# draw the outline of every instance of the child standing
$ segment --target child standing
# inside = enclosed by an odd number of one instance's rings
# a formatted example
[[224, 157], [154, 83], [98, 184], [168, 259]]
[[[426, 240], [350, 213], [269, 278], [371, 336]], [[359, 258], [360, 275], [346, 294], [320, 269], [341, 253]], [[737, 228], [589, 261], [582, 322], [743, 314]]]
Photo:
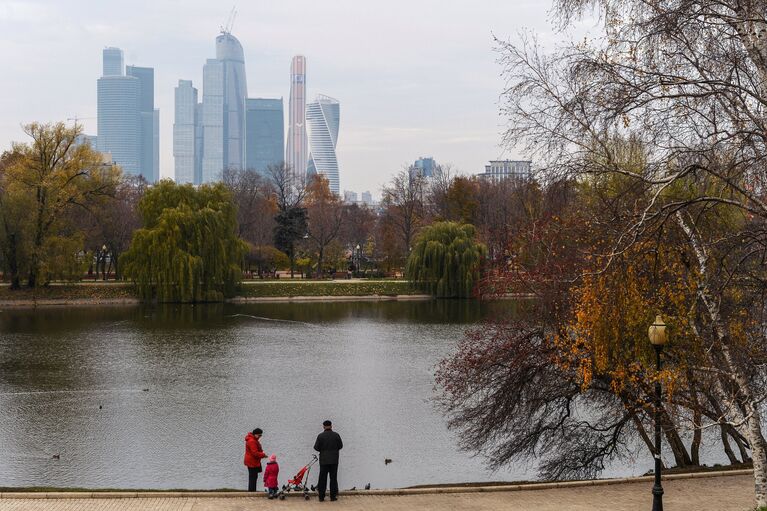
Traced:
[[268, 491], [268, 498], [271, 499], [275, 498], [279, 490], [278, 480], [279, 468], [275, 454], [273, 454], [269, 457], [264, 474], [264, 485]]

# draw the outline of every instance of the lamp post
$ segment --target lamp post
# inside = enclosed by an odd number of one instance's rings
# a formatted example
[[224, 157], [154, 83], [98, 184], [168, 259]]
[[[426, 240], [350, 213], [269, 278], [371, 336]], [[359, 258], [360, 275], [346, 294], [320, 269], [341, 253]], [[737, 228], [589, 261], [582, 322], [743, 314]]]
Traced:
[[355, 253], [357, 262], [356, 266], [356, 270], [358, 274], [358, 276], [361, 272], [361, 267], [360, 269], [361, 263], [361, 249], [360, 244], [357, 244], [355, 248]]
[[[661, 482], [661, 472], [662, 468], [661, 455], [661, 417], [662, 393], [660, 380], [658, 379], [655, 384], [655, 451], [654, 455], [655, 461], [655, 471], [654, 469], [655, 480], [652, 492], [653, 496], [653, 511], [663, 511], [663, 504], [662, 497], [664, 493]], [[659, 374], [661, 368], [661, 352], [667, 340], [666, 330], [666, 326], [660, 315], [657, 315], [654, 322], [648, 329], [648, 336], [656, 354], [656, 369]]]

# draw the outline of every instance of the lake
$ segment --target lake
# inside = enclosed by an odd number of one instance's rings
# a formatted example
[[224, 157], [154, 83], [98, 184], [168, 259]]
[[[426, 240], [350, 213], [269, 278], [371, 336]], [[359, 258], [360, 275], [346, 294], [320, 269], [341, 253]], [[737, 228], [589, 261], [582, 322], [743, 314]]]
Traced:
[[[106, 488], [188, 489], [247, 488], [247, 472], [243, 465], [244, 435], [257, 426], [264, 430], [262, 444], [266, 452], [278, 454], [281, 484], [311, 459], [313, 443], [324, 419], [330, 418], [345, 442], [338, 476], [342, 489], [370, 484], [375, 488], [437, 483], [535, 479], [535, 464], [522, 464], [497, 472], [488, 471], [482, 459], [461, 451], [462, 439], [446, 429], [444, 416], [433, 405], [435, 364], [450, 353], [467, 328], [487, 317], [519, 314], [518, 304], [509, 301], [485, 303], [473, 301], [410, 301], [178, 306], [5, 309], [0, 316], [0, 486], [40, 486]], [[642, 452], [642, 465], [613, 467], [603, 475], [631, 475], [649, 468], [651, 459]]]

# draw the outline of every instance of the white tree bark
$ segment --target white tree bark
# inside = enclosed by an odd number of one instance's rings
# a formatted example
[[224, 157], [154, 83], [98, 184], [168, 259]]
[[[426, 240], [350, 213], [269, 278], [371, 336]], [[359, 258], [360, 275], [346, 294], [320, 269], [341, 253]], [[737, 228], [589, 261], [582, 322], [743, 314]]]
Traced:
[[700, 274], [698, 293], [711, 322], [719, 343], [717, 348], [726, 366], [722, 369], [726, 370], [739, 392], [745, 414], [740, 414], [732, 396], [728, 396], [726, 389], [720, 387], [732, 413], [743, 416], [738, 418], [739, 428], [749, 441], [754, 470], [756, 506], [760, 508], [767, 505], [767, 443], [762, 433], [761, 422], [761, 414], [758, 401], [755, 397], [748, 378], [731, 352], [728, 331], [722, 318], [718, 301], [713, 297], [709, 281], [710, 271], [706, 248], [692, 225], [688, 223], [681, 211], [677, 211], [675, 215], [677, 223], [686, 235], [696, 257]]

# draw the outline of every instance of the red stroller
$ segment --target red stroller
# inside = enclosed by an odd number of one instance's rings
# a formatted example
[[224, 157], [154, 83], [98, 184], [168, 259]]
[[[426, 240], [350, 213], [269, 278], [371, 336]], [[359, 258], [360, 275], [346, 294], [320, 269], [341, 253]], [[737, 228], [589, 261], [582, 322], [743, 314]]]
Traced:
[[315, 491], [315, 486], [307, 487], [307, 482], [311, 468], [318, 460], [317, 455], [313, 455], [311, 462], [300, 469], [293, 478], [289, 479], [287, 485], [283, 485], [282, 488], [277, 495], [280, 500], [285, 500], [286, 494], [292, 491], [302, 491], [306, 501], [310, 499], [310, 492]]

